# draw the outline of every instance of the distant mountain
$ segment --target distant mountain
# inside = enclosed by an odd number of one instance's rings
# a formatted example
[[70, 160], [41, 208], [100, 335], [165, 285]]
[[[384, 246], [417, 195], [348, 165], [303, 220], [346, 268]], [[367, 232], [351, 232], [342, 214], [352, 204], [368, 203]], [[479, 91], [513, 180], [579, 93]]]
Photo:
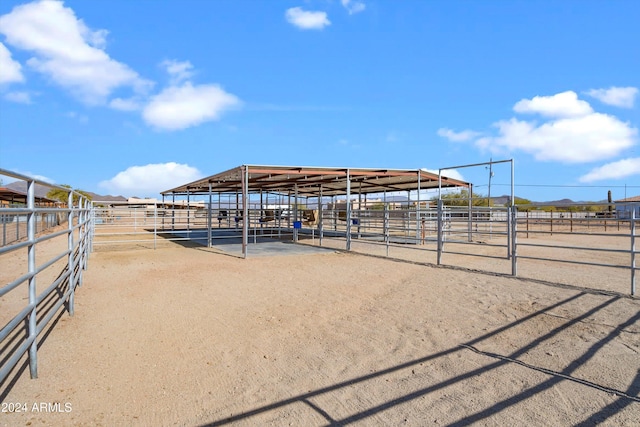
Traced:
[[101, 195], [91, 192], [86, 192], [92, 199], [94, 201], [120, 202], [126, 202], [128, 199], [123, 196]]
[[[24, 181], [16, 181], [3, 186], [6, 188], [23, 193], [27, 194], [27, 183]], [[35, 186], [35, 196], [41, 198], [46, 198], [46, 194], [50, 191], [50, 188], [36, 183]]]
[[570, 199], [563, 199], [551, 201], [539, 202], [532, 202], [533, 205], [540, 206], [567, 206], [575, 204], [588, 204], [595, 203], [599, 204], [603, 203], [605, 204], [609, 203], [605, 200], [595, 201], [574, 201]]
[[[602, 204], [602, 203], [606, 204], [609, 203], [605, 200], [595, 201], [574, 201], [571, 199], [566, 198], [562, 199], [549, 201], [531, 201], [531, 205], [536, 206], [567, 206], [579, 204], [588, 204], [593, 203]], [[501, 195], [503, 196], [492, 197], [493, 205], [495, 206], [506, 205], [509, 201], [511, 196], [505, 195]], [[516, 201], [524, 201], [525, 199], [520, 198], [516, 196]]]
[[[85, 192], [95, 201], [127, 201], [127, 198], [121, 196], [101, 195], [91, 192]], [[24, 181], [15, 181], [8, 184], [5, 187], [18, 192], [27, 193], [27, 183]], [[51, 190], [49, 187], [35, 183], [35, 196], [37, 197], [46, 198], [47, 193]]]

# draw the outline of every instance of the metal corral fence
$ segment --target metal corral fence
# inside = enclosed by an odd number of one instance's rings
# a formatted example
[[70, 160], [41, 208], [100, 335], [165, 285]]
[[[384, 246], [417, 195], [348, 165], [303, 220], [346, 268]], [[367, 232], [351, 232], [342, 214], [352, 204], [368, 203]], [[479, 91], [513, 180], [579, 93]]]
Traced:
[[[154, 205], [143, 207], [129, 207], [125, 206], [105, 207], [99, 206], [100, 202], [96, 202], [96, 206], [92, 211], [92, 219], [94, 224], [92, 241], [95, 248], [136, 244], [141, 247], [155, 247], [166, 242], [174, 242], [178, 243], [195, 242], [208, 246], [234, 242], [241, 238], [242, 224], [242, 210], [216, 209], [188, 208], [167, 208]], [[292, 219], [284, 214], [273, 215], [263, 209], [252, 208], [248, 210], [248, 219], [250, 227], [250, 235], [255, 243], [260, 238], [293, 239]]]
[[[25, 218], [26, 238], [0, 247], [0, 260], [2, 264], [0, 275], [2, 282], [0, 289], [0, 384], [4, 385], [10, 375], [27, 353], [31, 378], [37, 378], [37, 365], [38, 339], [54, 317], [63, 313], [59, 311], [65, 304], [70, 316], [74, 311], [74, 295], [76, 287], [81, 285], [91, 246], [91, 227], [90, 204], [85, 197], [67, 188], [57, 186], [8, 171], [0, 169], [0, 175], [27, 182], [26, 206], [0, 207], [0, 215]], [[37, 206], [35, 192], [36, 184], [68, 193], [68, 202], [65, 207]], [[49, 217], [55, 217], [61, 226], [39, 234], [38, 223]], [[26, 250], [26, 256], [19, 254]]]
[[585, 267], [600, 267], [612, 270], [629, 270], [630, 295], [636, 295], [636, 278], [638, 269], [636, 261], [639, 251], [636, 244], [639, 235], [640, 203], [624, 203], [624, 209], [613, 210], [611, 205], [606, 211], [590, 211], [596, 204], [574, 204], [566, 207], [560, 212], [538, 212], [535, 206], [520, 206], [513, 213], [513, 276], [518, 275], [518, 266], [524, 261], [540, 261]]
[[[28, 216], [13, 209], [0, 214], [1, 233], [0, 242], [2, 246], [27, 238], [27, 224]], [[36, 233], [40, 233], [44, 231], [60, 225], [67, 220], [66, 214], [47, 212], [40, 212], [36, 214], [35, 223]], [[17, 204], [7, 204], [4, 208], [21, 208], [25, 205]]]
[[[343, 237], [358, 243], [359, 251], [363, 244], [383, 246], [384, 255], [420, 261], [425, 257], [406, 255], [410, 250], [434, 252], [436, 265], [448, 264], [452, 255], [477, 258], [475, 263], [466, 263], [460, 266], [472, 265], [479, 270], [490, 271], [483, 260], [490, 259], [508, 261], [496, 264], [504, 266], [499, 272], [530, 278], [553, 277], [542, 273], [546, 263], [565, 266], [574, 265], [604, 268], [616, 273], [610, 275], [610, 280], [617, 281], [610, 286], [620, 293], [626, 287], [632, 295], [636, 295], [637, 257], [639, 252], [637, 245], [640, 204], [628, 205], [622, 216], [619, 211], [592, 212], [588, 210], [596, 204], [577, 204], [565, 207], [565, 211], [541, 211], [535, 206], [497, 207], [475, 206], [445, 206], [441, 201], [436, 208], [392, 210], [351, 210], [350, 232]], [[345, 226], [336, 226], [335, 212], [323, 211], [323, 230], [346, 230]], [[618, 273], [629, 271], [626, 280]], [[571, 271], [566, 270], [564, 276], [571, 275]], [[372, 249], [364, 252], [380, 253]]]
[[[499, 207], [477, 206], [447, 206], [442, 202], [434, 206], [393, 207], [389, 204], [377, 204], [376, 208], [346, 210], [344, 204], [323, 204], [322, 208], [281, 210], [261, 209], [258, 204], [248, 209], [248, 243], [257, 243], [272, 238], [320, 245], [436, 264], [454, 265], [522, 277], [569, 282], [564, 278], [587, 271], [583, 269], [561, 271], [553, 276], [548, 263], [559, 266], [580, 265], [612, 270], [606, 289], [623, 292], [630, 287], [631, 295], [636, 295], [636, 248], [638, 207], [628, 210], [626, 217], [616, 212], [590, 212], [591, 205], [586, 204], [569, 206], [563, 212], [538, 210], [536, 206]], [[144, 247], [156, 247], [159, 242], [195, 242], [209, 247], [242, 241], [242, 209], [166, 208], [153, 206], [145, 208], [95, 208], [94, 213], [95, 231], [94, 246], [136, 243]], [[581, 277], [576, 277], [573, 284], [580, 286]], [[471, 260], [461, 264], [460, 258]]]

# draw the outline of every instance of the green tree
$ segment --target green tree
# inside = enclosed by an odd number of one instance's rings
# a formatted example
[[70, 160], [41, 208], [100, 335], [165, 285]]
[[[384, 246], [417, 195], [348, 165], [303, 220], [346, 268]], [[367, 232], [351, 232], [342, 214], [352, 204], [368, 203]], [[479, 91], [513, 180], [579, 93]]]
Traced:
[[381, 202], [377, 202], [379, 203], [375, 203], [368, 208], [371, 210], [384, 210], [385, 206], [385, 204]]
[[[50, 199], [59, 201], [63, 203], [68, 203], [68, 196], [69, 192], [58, 188], [53, 188], [47, 193], [46, 197]], [[79, 198], [78, 193], [84, 196], [91, 201], [92, 198], [86, 191], [75, 189], [75, 192], [73, 196], [73, 202], [77, 203]], [[64, 184], [60, 187], [68, 188], [71, 192], [72, 186]]]
[[[469, 191], [463, 188], [460, 192], [443, 194], [442, 199], [445, 206], [468, 206]], [[487, 206], [487, 200], [485, 196], [481, 194], [476, 193], [472, 193], [472, 206]], [[435, 204], [437, 204], [438, 197], [434, 197], [430, 200]], [[491, 206], [493, 203], [491, 200]]]
[[[514, 203], [516, 206], [518, 211], [523, 212], [527, 212], [532, 209], [530, 205], [532, 204], [531, 200], [523, 198], [515, 197]], [[508, 203], [504, 205], [508, 207]]]

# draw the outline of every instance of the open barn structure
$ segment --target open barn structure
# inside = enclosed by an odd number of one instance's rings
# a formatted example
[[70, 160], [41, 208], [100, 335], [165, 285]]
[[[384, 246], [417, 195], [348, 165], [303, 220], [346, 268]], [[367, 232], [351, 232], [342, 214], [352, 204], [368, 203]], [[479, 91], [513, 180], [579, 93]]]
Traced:
[[[162, 192], [163, 200], [175, 204], [177, 199], [187, 200], [187, 204], [199, 198], [204, 198], [206, 208], [199, 216], [206, 221], [206, 245], [211, 246], [214, 239], [236, 237], [241, 234], [243, 256], [247, 257], [247, 247], [252, 237], [254, 244], [262, 238], [282, 238], [285, 234], [295, 241], [302, 235], [322, 238], [326, 236], [346, 238], [346, 250], [350, 250], [352, 234], [362, 235], [361, 222], [364, 216], [380, 220], [380, 232], [368, 233], [381, 236], [385, 221], [389, 219], [388, 209], [395, 207], [412, 210], [411, 214], [403, 214], [403, 222], [417, 224], [420, 217], [420, 209], [428, 207], [428, 200], [423, 200], [425, 191], [441, 188], [469, 188], [471, 184], [420, 169], [390, 169], [286, 166], [242, 165], [232, 169], [185, 184]], [[187, 222], [187, 236], [195, 237], [192, 227], [196, 218]], [[167, 222], [172, 220], [172, 227], [176, 232], [175, 219], [167, 219], [162, 228], [167, 229]]]

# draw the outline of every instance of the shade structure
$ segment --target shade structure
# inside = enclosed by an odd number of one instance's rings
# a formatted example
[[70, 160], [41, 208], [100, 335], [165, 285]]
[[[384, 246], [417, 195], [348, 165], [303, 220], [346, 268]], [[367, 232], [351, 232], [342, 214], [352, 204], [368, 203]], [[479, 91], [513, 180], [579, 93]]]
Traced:
[[[470, 183], [438, 175], [421, 169], [380, 169], [368, 168], [246, 165], [242, 165], [232, 169], [191, 182], [162, 192], [163, 197], [170, 195], [174, 200], [176, 196], [186, 196], [188, 205], [191, 196], [209, 194], [208, 222], [208, 246], [211, 246], [212, 230], [212, 195], [217, 194], [219, 198], [224, 194], [235, 194], [235, 220], [242, 223], [242, 253], [246, 258], [249, 231], [251, 220], [249, 204], [258, 194], [260, 198], [259, 211], [263, 209], [262, 194], [294, 195], [293, 212], [294, 225], [293, 240], [297, 243], [299, 219], [298, 204], [300, 199], [318, 198], [318, 203], [320, 220], [318, 225], [322, 242], [322, 201], [323, 197], [344, 196], [348, 200], [354, 195], [363, 195], [375, 193], [416, 192], [419, 203], [421, 190], [454, 187], [469, 187]], [[346, 224], [346, 249], [351, 250], [351, 226], [358, 221], [352, 218], [351, 203], [345, 203], [344, 219]], [[288, 201], [287, 208], [292, 206]]]
[[275, 193], [286, 193], [296, 188], [299, 195], [305, 197], [331, 196], [336, 195], [381, 193], [385, 192], [426, 190], [440, 187], [468, 187], [469, 183], [444, 176], [440, 179], [438, 175], [421, 169], [389, 169], [329, 167], [287, 166], [243, 165], [161, 192], [163, 195], [194, 194], [205, 194], [211, 191], [218, 193], [243, 193], [243, 174], [247, 181], [246, 191], [253, 192], [259, 191]]

